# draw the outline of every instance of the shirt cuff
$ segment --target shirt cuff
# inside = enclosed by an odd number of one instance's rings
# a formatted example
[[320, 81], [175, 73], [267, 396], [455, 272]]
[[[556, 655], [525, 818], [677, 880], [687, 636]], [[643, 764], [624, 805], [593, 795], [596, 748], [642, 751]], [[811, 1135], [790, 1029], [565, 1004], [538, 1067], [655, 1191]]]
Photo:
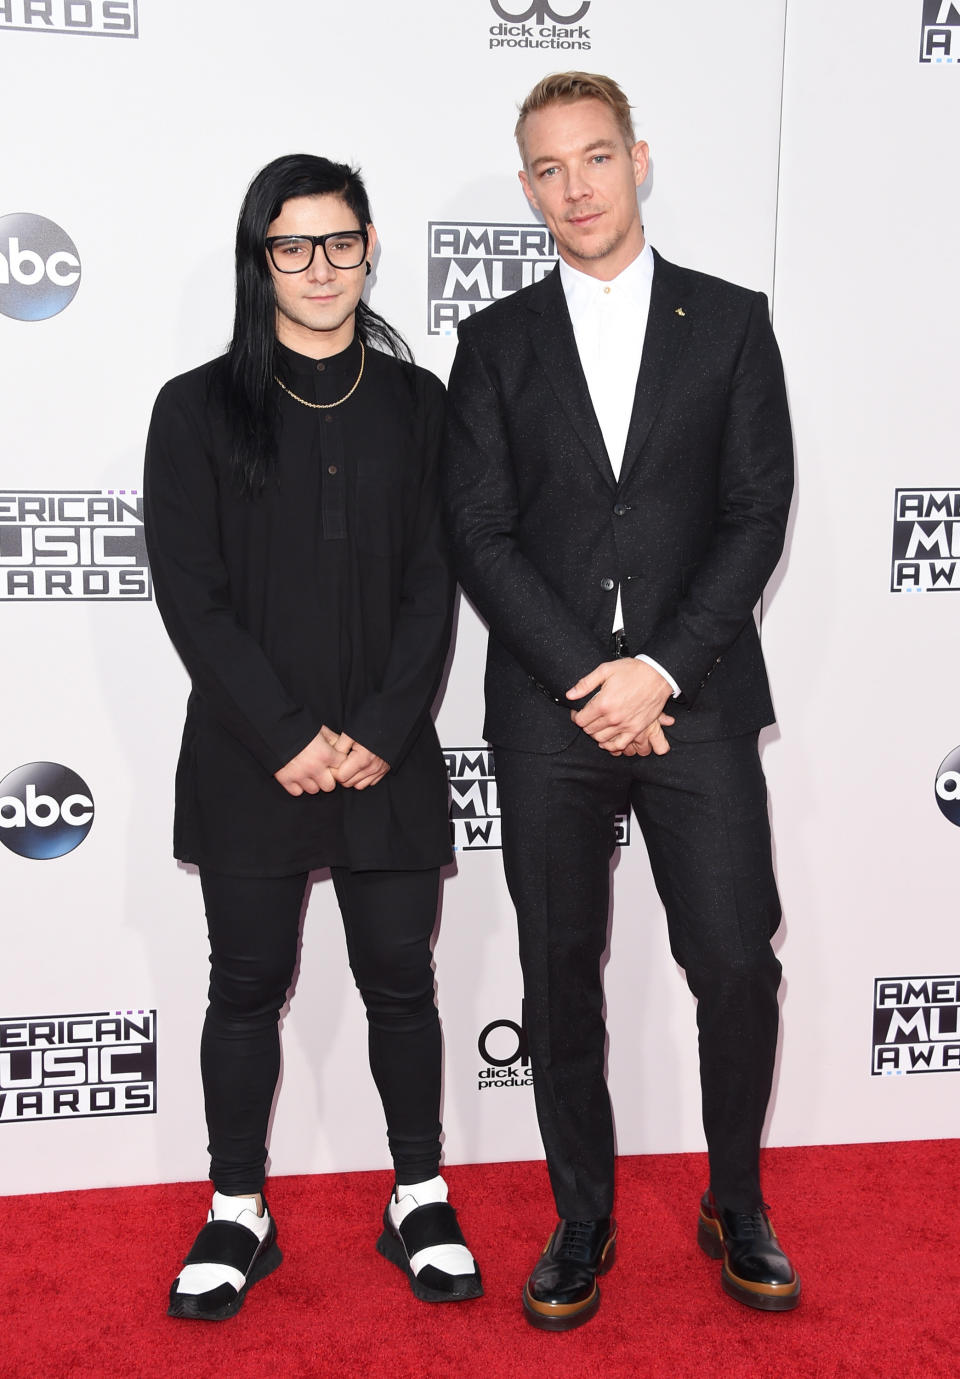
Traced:
[[676, 698], [680, 695], [681, 691], [679, 686], [667, 670], [660, 664], [647, 655], [641, 654], [634, 658], [647, 664], [657, 671], [668, 683], [671, 687], [672, 691], [672, 697]]

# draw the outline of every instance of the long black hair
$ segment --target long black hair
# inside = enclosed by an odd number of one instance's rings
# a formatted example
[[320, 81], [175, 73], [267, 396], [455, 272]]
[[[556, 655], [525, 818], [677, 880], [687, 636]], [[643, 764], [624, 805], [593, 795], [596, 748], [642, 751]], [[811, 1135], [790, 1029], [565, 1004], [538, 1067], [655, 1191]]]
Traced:
[[[236, 478], [244, 492], [252, 496], [262, 488], [275, 462], [277, 441], [275, 374], [277, 370], [276, 297], [264, 247], [269, 225], [279, 216], [284, 202], [292, 198], [320, 195], [337, 195], [347, 204], [363, 230], [372, 221], [368, 197], [358, 169], [307, 153], [280, 156], [262, 169], [251, 181], [239, 214], [236, 237], [236, 300], [233, 338], [223, 361], [220, 379], [224, 391], [231, 431], [231, 459]], [[400, 334], [361, 299], [355, 311], [356, 333], [364, 344], [381, 348], [401, 359], [412, 360], [411, 352]]]

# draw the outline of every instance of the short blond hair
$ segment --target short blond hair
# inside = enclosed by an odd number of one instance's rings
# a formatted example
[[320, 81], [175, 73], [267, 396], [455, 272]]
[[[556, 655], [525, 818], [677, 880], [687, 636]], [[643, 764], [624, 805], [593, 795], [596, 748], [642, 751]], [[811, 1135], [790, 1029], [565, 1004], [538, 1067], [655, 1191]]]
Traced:
[[529, 115], [554, 103], [568, 103], [583, 99], [597, 99], [607, 106], [613, 114], [628, 148], [632, 148], [636, 141], [629, 102], [618, 84], [607, 76], [577, 71], [550, 74], [541, 80], [530, 92], [519, 107], [519, 116], [514, 130], [521, 156], [526, 160], [523, 139], [523, 127]]

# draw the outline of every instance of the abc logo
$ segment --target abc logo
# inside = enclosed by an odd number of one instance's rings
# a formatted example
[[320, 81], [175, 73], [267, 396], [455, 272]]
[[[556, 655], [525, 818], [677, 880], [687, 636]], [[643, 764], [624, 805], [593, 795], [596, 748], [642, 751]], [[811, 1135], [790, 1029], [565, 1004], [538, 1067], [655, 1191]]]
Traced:
[[960, 747], [953, 750], [944, 760], [938, 769], [935, 789], [937, 803], [944, 816], [953, 824], [960, 826]]
[[24, 321], [42, 320], [56, 315], [69, 305], [78, 290], [81, 267], [76, 247], [64, 230], [53, 222], [39, 215], [18, 213], [0, 217], [0, 312], [9, 317]]
[[83, 842], [91, 828], [94, 816], [94, 805], [88, 786], [76, 773], [61, 765], [50, 762], [32, 762], [17, 768], [0, 781], [0, 842], [20, 856], [37, 860], [48, 860], [69, 853]]

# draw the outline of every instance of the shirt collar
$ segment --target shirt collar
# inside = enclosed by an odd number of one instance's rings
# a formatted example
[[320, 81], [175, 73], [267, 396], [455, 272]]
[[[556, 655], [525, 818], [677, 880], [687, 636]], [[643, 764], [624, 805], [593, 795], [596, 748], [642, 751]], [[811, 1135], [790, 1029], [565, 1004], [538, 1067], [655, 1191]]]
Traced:
[[337, 380], [356, 373], [360, 359], [358, 338], [355, 334], [349, 345], [342, 351], [334, 355], [318, 360], [295, 351], [277, 340], [277, 361], [280, 371], [285, 378], [309, 378], [322, 375], [331, 380]]
[[651, 244], [647, 241], [639, 255], [618, 275], [607, 283], [572, 267], [562, 258], [559, 263], [559, 268], [561, 283], [569, 309], [584, 308], [598, 297], [605, 294], [605, 289], [615, 289], [619, 295], [623, 293], [627, 300], [642, 303], [648, 301], [654, 270], [654, 259]]

